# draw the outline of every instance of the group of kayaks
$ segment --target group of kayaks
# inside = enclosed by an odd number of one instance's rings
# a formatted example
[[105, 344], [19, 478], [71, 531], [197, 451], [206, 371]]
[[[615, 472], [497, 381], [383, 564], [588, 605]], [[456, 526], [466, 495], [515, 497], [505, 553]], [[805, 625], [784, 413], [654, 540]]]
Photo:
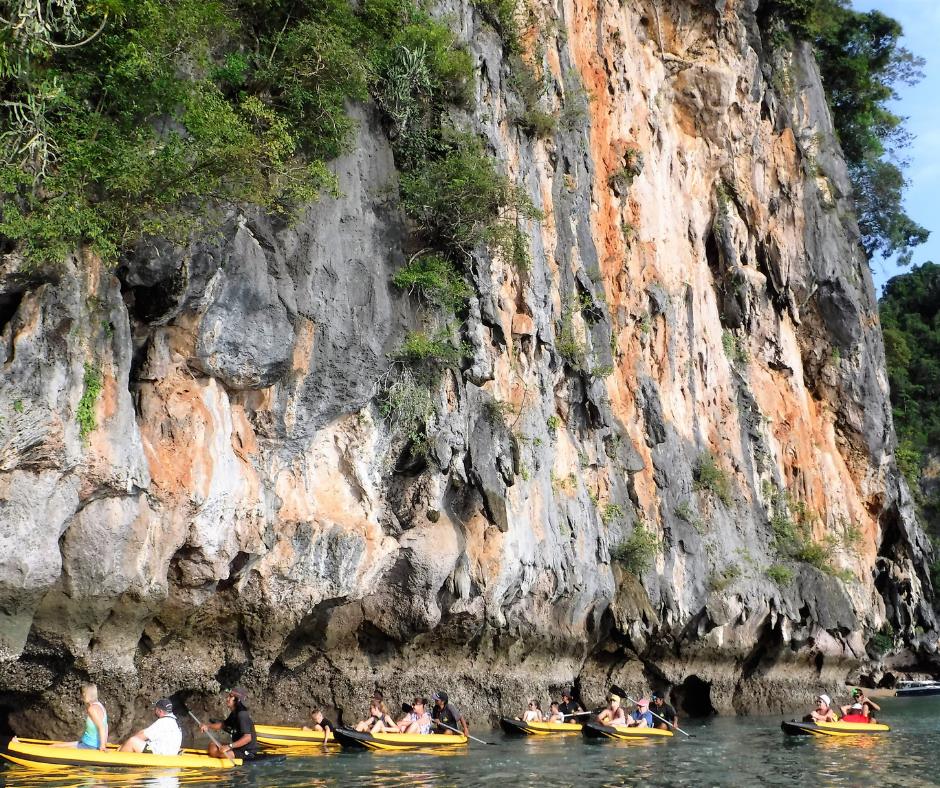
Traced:
[[[241, 759], [213, 758], [198, 750], [184, 750], [173, 756], [119, 752], [115, 745], [104, 751], [57, 746], [58, 742], [43, 740], [13, 738], [0, 754], [6, 760], [27, 768], [49, 771], [85, 767], [127, 768], [228, 769], [244, 765]], [[256, 735], [263, 752], [255, 760], [274, 759], [288, 755], [310, 754], [314, 748], [333, 747], [373, 750], [455, 749], [468, 745], [468, 737], [461, 734], [416, 734], [359, 732], [348, 728], [322, 732], [287, 726], [256, 725]], [[664, 729], [605, 725], [593, 720], [582, 723], [525, 722], [504, 716], [499, 723], [505, 733], [516, 736], [553, 736], [579, 734], [587, 738], [624, 740], [670, 738], [674, 735], [672, 730]], [[784, 721], [781, 728], [789, 735], [839, 737], [885, 733], [891, 729], [882, 723], [823, 723]]]
[[[81, 768], [152, 769], [229, 769], [246, 765], [240, 758], [212, 758], [201, 750], [184, 749], [176, 756], [121, 752], [113, 744], [105, 751], [64, 746], [58, 741], [12, 738], [0, 752], [1, 757], [19, 766], [46, 771]], [[255, 725], [255, 729], [260, 751], [251, 762], [283, 758], [288, 755], [304, 755], [323, 747], [382, 750], [455, 748], [468, 745], [468, 738], [461, 734], [448, 735], [436, 734], [366, 733], [344, 728], [331, 732], [321, 732], [286, 726]]]

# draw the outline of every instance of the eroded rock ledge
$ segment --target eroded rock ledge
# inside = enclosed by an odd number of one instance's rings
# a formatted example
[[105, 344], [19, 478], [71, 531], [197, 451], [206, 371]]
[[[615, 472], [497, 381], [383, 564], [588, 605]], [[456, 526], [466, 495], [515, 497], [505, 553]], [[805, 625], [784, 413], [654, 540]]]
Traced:
[[[232, 217], [211, 240], [183, 249], [154, 244], [114, 272], [86, 254], [64, 262], [55, 273], [0, 271], [0, 391], [0, 709], [18, 732], [57, 735], [74, 728], [76, 685], [97, 679], [118, 733], [131, 729], [154, 696], [171, 694], [199, 709], [235, 680], [252, 689], [258, 718], [296, 721], [315, 702], [356, 716], [374, 685], [396, 698], [445, 686], [476, 723], [574, 682], [587, 702], [598, 702], [611, 680], [630, 688], [663, 686], [691, 712], [775, 710], [880, 666], [875, 632], [905, 649], [885, 665], [912, 666], [937, 653], [925, 541], [892, 454], [894, 443], [873, 288], [854, 225], [847, 179], [812, 56], [805, 48], [773, 58], [763, 51], [752, 2], [538, 5], [546, 23], [539, 53], [556, 112], [572, 94], [586, 96], [584, 116], [539, 140], [514, 123], [509, 65], [498, 36], [466, 2], [447, 6], [478, 62], [478, 112], [459, 121], [478, 132], [546, 217], [526, 225], [534, 261], [526, 273], [479, 252], [466, 335], [473, 358], [435, 391], [438, 413], [427, 457], [415, 457], [383, 419], [374, 397], [394, 349], [415, 322], [415, 305], [389, 281], [414, 249], [394, 195], [395, 163], [375, 110], [359, 106], [356, 151], [334, 163], [342, 194], [311, 206], [297, 226], [284, 227], [250, 211]], [[781, 558], [773, 517], [805, 517], [832, 571]], [[663, 547], [639, 578], [610, 557], [641, 524]], [[83, 437], [76, 417], [92, 370], [103, 386], [93, 405], [98, 427]], [[569, 342], [573, 337], [585, 363], [571, 364]], [[718, 475], [703, 483], [706, 461]]]

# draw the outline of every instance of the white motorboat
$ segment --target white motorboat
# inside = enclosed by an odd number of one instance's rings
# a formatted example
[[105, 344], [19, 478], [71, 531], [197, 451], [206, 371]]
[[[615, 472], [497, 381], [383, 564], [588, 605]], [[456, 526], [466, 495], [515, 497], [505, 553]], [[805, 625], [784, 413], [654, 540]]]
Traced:
[[932, 680], [917, 680], [913, 681], [902, 681], [898, 682], [895, 695], [898, 697], [914, 697], [934, 695], [940, 695], [940, 682]]

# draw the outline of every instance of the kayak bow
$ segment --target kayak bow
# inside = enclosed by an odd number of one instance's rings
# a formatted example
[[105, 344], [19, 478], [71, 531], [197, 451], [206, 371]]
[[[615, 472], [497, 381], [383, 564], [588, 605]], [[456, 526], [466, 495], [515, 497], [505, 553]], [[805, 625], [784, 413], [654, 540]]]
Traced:
[[845, 736], [878, 734], [890, 731], [890, 727], [884, 724], [876, 723], [830, 722], [829, 723], [801, 722], [793, 720], [781, 722], [781, 727], [784, 733], [791, 735], [814, 736]]

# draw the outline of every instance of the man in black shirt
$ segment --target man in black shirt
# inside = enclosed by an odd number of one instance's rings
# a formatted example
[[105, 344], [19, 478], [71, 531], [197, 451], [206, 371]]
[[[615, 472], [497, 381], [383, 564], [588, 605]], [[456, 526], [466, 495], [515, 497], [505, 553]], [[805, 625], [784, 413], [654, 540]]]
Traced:
[[253, 721], [245, 704], [247, 693], [243, 688], [237, 687], [227, 691], [226, 702], [230, 712], [224, 722], [213, 721], [200, 727], [204, 733], [208, 729], [223, 730], [231, 736], [231, 744], [217, 747], [214, 742], [209, 742], [208, 753], [211, 757], [224, 758], [240, 758], [244, 760], [251, 760], [257, 755], [257, 740]]
[[435, 732], [445, 734], [458, 732], [458, 726], [465, 736], [469, 736], [469, 730], [466, 720], [454, 706], [449, 703], [448, 694], [442, 690], [433, 695], [434, 705], [431, 716], [436, 728]]
[[565, 722], [578, 722], [577, 717], [573, 716], [577, 712], [584, 711], [578, 702], [574, 700], [574, 695], [573, 690], [564, 690], [562, 693], [562, 701], [559, 705], [559, 710], [565, 717]]
[[678, 719], [676, 711], [670, 704], [666, 703], [662, 695], [658, 692], [654, 692], [651, 697], [650, 711], [672, 724], [668, 725], [660, 719], [654, 717], [655, 727], [659, 728], [668, 729], [678, 725]]

